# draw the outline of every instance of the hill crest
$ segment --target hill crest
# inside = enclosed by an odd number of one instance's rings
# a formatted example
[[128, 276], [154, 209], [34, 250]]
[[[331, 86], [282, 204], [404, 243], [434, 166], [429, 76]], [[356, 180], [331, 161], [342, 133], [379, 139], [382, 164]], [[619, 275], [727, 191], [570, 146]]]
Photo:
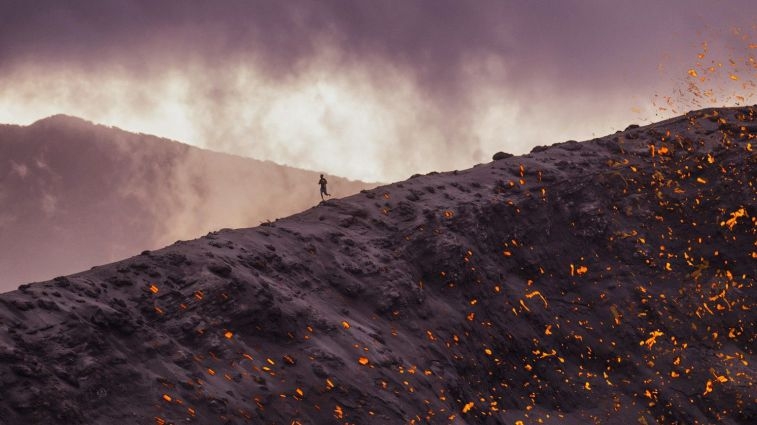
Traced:
[[0, 416], [12, 422], [245, 423], [585, 423], [589, 422], [748, 423], [754, 420], [754, 335], [748, 326], [754, 320], [755, 156], [753, 151], [755, 107], [696, 111], [682, 117], [582, 143], [569, 142], [461, 171], [425, 175], [325, 203], [295, 215], [255, 228], [222, 231], [81, 273], [0, 295]]

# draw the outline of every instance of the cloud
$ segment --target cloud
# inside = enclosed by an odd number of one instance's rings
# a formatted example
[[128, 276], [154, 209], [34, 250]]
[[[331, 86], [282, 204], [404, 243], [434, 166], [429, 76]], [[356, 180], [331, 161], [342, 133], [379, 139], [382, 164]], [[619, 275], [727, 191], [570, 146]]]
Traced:
[[32, 4], [20, 2], [0, 6], [0, 111], [0, 120], [18, 122], [61, 111], [136, 131], [151, 132], [210, 148], [368, 180], [392, 180], [435, 169], [463, 168], [487, 159], [494, 150], [524, 153], [533, 145], [601, 135], [628, 124], [632, 106], [642, 111], [638, 118], [655, 119], [650, 100], [656, 93], [671, 94], [704, 40], [743, 57], [747, 44], [728, 32], [736, 26], [753, 38], [757, 13], [747, 0], [718, 1], [618, 2], [596, 1], [426, 1], [227, 1], [221, 2], [87, 1], [59, 2], [49, 0]]

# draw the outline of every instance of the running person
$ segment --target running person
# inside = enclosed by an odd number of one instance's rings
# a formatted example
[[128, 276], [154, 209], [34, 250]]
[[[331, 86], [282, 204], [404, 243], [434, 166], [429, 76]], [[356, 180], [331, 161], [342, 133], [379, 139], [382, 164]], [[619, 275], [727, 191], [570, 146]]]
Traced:
[[322, 175], [321, 173], [319, 182], [320, 188], [320, 194], [323, 201], [324, 199], [324, 195], [328, 196], [332, 196], [327, 192], [327, 180], [325, 179], [323, 173]]

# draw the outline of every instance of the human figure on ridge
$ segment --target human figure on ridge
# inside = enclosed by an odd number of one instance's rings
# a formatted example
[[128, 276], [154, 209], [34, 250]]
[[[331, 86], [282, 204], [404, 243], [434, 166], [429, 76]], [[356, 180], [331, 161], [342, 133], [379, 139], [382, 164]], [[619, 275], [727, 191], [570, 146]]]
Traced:
[[328, 196], [332, 196], [327, 192], [327, 180], [325, 179], [323, 173], [322, 175], [321, 173], [319, 182], [320, 188], [320, 194], [323, 201], [324, 199], [324, 195]]

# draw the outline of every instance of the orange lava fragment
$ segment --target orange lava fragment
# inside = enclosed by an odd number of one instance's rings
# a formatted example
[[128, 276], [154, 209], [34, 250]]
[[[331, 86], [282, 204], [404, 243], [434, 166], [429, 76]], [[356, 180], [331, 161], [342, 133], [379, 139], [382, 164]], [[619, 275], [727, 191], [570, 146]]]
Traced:
[[551, 335], [552, 333], [551, 331], [552, 325], [547, 325], [544, 333], [546, 334], [544, 335]]
[[445, 210], [444, 213], [443, 212], [445, 218], [449, 219], [453, 217], [454, 217], [454, 212], [450, 210]]
[[526, 305], [522, 299], [520, 300], [519, 301], [520, 305], [527, 311], [529, 312], [531, 311]]
[[707, 180], [701, 177], [697, 177], [696, 181], [701, 184], [706, 184], [707, 182]]
[[328, 389], [333, 389], [335, 386], [331, 380], [327, 378], [326, 381], [327, 390]]
[[297, 394], [301, 397], [305, 396], [304, 395], [304, 393], [300, 388], [296, 388], [296, 390], [295, 390]]
[[709, 394], [707, 393], [711, 393], [713, 389], [713, 384], [711, 380], [708, 380], [706, 384], [705, 390], [703, 394], [702, 394], [703, 396]]
[[667, 147], [663, 146], [656, 151], [661, 155], [664, 155], [669, 153], [669, 151]]
[[231, 339], [234, 335], [231, 331], [226, 331], [224, 334], [224, 335], [227, 339]]
[[728, 77], [732, 80], [737, 81], [739, 79], [737, 75], [732, 74]]
[[474, 405], [474, 402], [467, 402], [463, 407], [462, 412], [465, 413], [466, 413], [472, 409]]
[[370, 362], [368, 358], [366, 357], [361, 357], [358, 359], [358, 363], [365, 366], [366, 364], [367, 366]]
[[735, 225], [737, 222], [738, 218], [742, 217], [747, 216], [745, 208], [744, 209], [743, 207], [738, 210], [734, 212], [731, 213], [731, 218], [723, 222], [721, 222], [721, 226], [728, 226], [729, 230], [732, 230]]
[[162, 397], [165, 401], [170, 403], [171, 401], [172, 403], [172, 397], [168, 396], [170, 395], [164, 394], [163, 393]]
[[548, 308], [548, 304], [547, 301], [540, 292], [541, 291], [534, 291], [525, 295], [529, 299], [530, 299], [536, 296], [540, 297], [543, 302], [545, 306], [545, 308]]
[[643, 341], [641, 341], [639, 345], [647, 345], [647, 346], [650, 350], [652, 347], [656, 342], [656, 338], [664, 335], [664, 333], [660, 331], [657, 330], [650, 333], [650, 337]]
[[210, 375], [213, 376], [217, 373], [213, 370], [214, 369], [209, 368], [207, 370]]
[[334, 411], [334, 416], [338, 419], [342, 419], [343, 417], [343, 410], [340, 405], [336, 405]]
[[351, 325], [346, 321], [342, 321], [341, 323], [344, 329], [350, 329]]
[[697, 70], [691, 69], [688, 70], [688, 75], [690, 75], [692, 77], [696, 78], [698, 75], [696, 71]]
[[153, 294], [157, 294], [159, 292], [159, 288], [154, 284], [151, 284], [150, 286], [150, 290]]
[[487, 347], [484, 351], [487, 355], [491, 356], [492, 354], [492, 350], [488, 348]]
[[435, 341], [436, 339], [436, 338], [430, 330], [429, 330], [426, 331], [427, 337], [430, 341]]

